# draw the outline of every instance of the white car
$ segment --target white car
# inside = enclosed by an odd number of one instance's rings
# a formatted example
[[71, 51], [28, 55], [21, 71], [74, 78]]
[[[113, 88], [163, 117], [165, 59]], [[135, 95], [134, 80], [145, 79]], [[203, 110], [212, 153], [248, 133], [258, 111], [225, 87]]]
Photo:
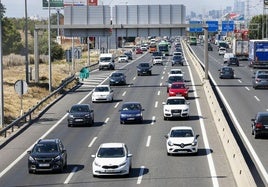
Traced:
[[132, 163], [132, 154], [130, 154], [128, 149], [127, 146], [123, 143], [104, 143], [102, 144], [101, 144], [97, 151], [96, 155], [92, 155], [93, 158], [95, 158], [92, 164], [92, 171], [94, 178], [95, 176], [106, 175], [124, 175], [128, 176], [130, 174]]
[[230, 59], [228, 58], [234, 57], [234, 54], [232, 53], [225, 53], [223, 59], [224, 59], [224, 63], [228, 63], [226, 62]]
[[178, 75], [179, 76], [183, 76], [183, 72], [184, 73], [181, 69], [171, 69], [168, 76]]
[[226, 48], [222, 47], [220, 47], [218, 51], [219, 56], [220, 55], [224, 55], [226, 52]]
[[161, 56], [157, 56], [153, 58], [153, 65], [163, 65], [163, 57]]
[[118, 60], [119, 64], [121, 62], [128, 62], [128, 56], [126, 55], [120, 55], [118, 58]]
[[175, 97], [171, 96], [173, 97], [168, 97], [166, 101], [166, 102], [161, 103], [163, 104], [163, 110], [164, 120], [166, 120], [169, 118], [176, 118], [180, 117], [189, 118], [189, 104], [190, 104], [184, 97], [178, 96]]
[[195, 134], [192, 128], [193, 127], [185, 126], [175, 126], [177, 127], [172, 127], [168, 134], [164, 137], [166, 137], [166, 143], [167, 155], [180, 154], [198, 154], [198, 143], [197, 138], [200, 136]]
[[113, 100], [114, 93], [112, 89], [111, 89], [109, 85], [98, 85], [93, 91], [92, 96], [92, 100], [93, 104], [95, 102], [103, 102], [107, 101], [108, 102], [112, 102]]

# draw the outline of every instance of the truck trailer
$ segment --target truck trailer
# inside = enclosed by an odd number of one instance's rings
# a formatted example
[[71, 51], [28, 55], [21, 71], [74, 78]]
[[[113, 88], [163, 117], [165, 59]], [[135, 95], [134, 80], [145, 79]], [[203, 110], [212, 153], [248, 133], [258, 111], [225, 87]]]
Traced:
[[249, 43], [249, 66], [255, 68], [268, 68], [268, 40], [250, 40]]
[[240, 60], [248, 60], [249, 50], [249, 41], [247, 40], [243, 40], [234, 38], [233, 40], [232, 47], [232, 51], [235, 56]]

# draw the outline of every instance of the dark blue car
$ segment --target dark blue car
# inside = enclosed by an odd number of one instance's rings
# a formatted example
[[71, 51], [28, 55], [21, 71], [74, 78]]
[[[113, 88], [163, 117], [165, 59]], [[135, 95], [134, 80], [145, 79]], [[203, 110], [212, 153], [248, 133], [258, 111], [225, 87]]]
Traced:
[[123, 124], [127, 123], [128, 122], [137, 122], [141, 123], [143, 122], [143, 118], [142, 111], [144, 111], [144, 110], [139, 102], [127, 102], [123, 104], [120, 110], [120, 123]]

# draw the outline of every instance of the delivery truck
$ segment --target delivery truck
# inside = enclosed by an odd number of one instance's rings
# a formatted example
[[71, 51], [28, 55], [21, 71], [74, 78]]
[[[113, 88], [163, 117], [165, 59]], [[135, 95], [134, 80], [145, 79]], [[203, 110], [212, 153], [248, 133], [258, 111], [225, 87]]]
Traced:
[[250, 40], [249, 43], [249, 66], [255, 68], [268, 68], [268, 40]]
[[249, 41], [247, 40], [238, 39], [234, 38], [233, 40], [232, 47], [232, 51], [234, 55], [235, 56], [240, 60], [248, 60], [249, 50]]

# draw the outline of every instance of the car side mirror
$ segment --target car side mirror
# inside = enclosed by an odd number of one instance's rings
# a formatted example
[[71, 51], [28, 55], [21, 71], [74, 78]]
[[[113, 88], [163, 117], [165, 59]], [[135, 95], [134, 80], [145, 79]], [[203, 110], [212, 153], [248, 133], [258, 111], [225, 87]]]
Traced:
[[191, 102], [186, 102], [187, 105], [191, 104], [189, 103]]
[[128, 154], [127, 157], [132, 157], [133, 155], [132, 154]]
[[169, 135], [168, 134], [164, 136], [167, 140], [169, 136]]
[[196, 140], [199, 136], [199, 134], [198, 134], [195, 136]]
[[166, 105], [166, 102], [162, 102], [162, 105]]
[[31, 153], [30, 149], [29, 151], [27, 151], [28, 154], [32, 154]]
[[111, 94], [113, 91], [114, 90], [110, 90]]

